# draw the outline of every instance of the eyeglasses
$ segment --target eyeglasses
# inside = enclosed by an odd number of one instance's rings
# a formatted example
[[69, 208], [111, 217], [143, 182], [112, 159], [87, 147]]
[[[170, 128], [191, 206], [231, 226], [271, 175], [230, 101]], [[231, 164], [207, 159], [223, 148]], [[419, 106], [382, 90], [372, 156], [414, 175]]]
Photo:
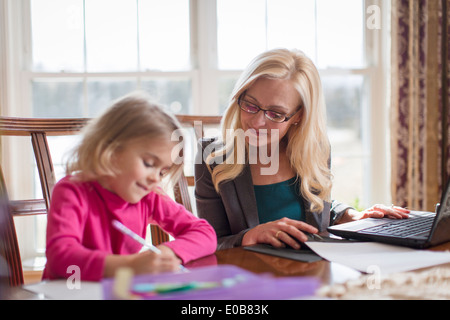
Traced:
[[291, 119], [301, 108], [301, 107], [297, 109], [297, 111], [293, 114], [289, 116], [285, 114], [270, 110], [267, 110], [263, 109], [257, 105], [246, 100], [241, 97], [238, 100], [238, 104], [241, 110], [251, 114], [255, 114], [259, 112], [259, 111], [263, 111], [266, 118], [274, 122], [278, 123], [282, 123], [287, 121]]

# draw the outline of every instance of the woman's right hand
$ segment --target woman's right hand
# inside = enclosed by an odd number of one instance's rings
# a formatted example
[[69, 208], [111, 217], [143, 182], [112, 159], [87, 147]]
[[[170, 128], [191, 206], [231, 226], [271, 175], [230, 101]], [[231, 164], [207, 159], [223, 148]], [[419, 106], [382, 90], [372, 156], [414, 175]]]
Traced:
[[244, 236], [242, 242], [242, 246], [247, 246], [261, 243], [268, 244], [279, 248], [284, 247], [287, 245], [295, 249], [300, 249], [300, 243], [306, 242], [308, 238], [304, 232], [308, 233], [317, 234], [318, 229], [304, 222], [299, 221], [286, 218], [282, 218], [282, 219], [259, 225], [249, 230]]

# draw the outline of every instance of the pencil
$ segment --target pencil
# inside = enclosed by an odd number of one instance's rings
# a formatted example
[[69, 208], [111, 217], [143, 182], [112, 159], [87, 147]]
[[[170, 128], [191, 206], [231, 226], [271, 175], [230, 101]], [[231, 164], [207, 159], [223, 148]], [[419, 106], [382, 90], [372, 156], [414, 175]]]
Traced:
[[142, 245], [146, 248], [158, 254], [161, 254], [161, 251], [153, 245], [147, 242], [141, 237], [122, 224], [122, 223], [116, 220], [113, 220], [112, 223], [115, 228], [124, 234], [130, 237], [134, 240]]
[[[146, 248], [152, 251], [157, 254], [161, 254], [161, 251], [156, 247], [152, 244], [146, 241], [141, 237], [125, 226], [120, 222], [116, 220], [113, 220], [112, 223], [115, 228], [124, 234], [128, 236], [145, 247]], [[188, 271], [188, 269], [181, 265], [180, 264], [180, 269], [183, 271]]]

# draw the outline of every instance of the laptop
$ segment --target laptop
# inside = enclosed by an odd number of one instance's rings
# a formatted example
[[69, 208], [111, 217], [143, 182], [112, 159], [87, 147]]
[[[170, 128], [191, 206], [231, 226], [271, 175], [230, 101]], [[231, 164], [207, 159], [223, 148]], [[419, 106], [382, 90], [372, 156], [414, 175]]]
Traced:
[[411, 211], [409, 219], [396, 220], [387, 218], [380, 219], [370, 218], [328, 227], [327, 230], [333, 234], [348, 239], [352, 239], [366, 241], [373, 241], [421, 249], [426, 248], [450, 241], [450, 180], [445, 190], [442, 195], [440, 204], [436, 206], [436, 213], [431, 212]]

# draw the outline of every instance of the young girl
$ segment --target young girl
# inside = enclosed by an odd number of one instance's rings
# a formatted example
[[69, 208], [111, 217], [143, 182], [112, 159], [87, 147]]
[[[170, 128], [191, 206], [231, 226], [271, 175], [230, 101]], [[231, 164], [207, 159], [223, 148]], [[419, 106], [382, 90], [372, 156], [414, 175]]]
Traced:
[[[68, 278], [77, 269], [81, 280], [97, 281], [105, 277], [112, 277], [119, 267], [131, 267], [135, 273], [152, 273], [179, 270], [180, 264], [210, 254], [215, 251], [217, 242], [214, 230], [205, 220], [199, 219], [159, 190], [161, 178], [167, 175], [175, 180], [182, 171], [182, 161], [174, 161], [172, 154], [173, 147], [181, 142], [171, 140], [172, 131], [180, 129], [177, 120], [167, 114], [142, 95], [133, 94], [119, 100], [99, 118], [86, 127], [82, 141], [75, 150], [66, 170], [67, 175], [54, 186], [48, 218], [46, 251], [47, 263], [43, 275], [43, 279]], [[150, 251], [139, 252], [142, 246], [115, 229], [112, 224], [112, 220], [117, 220], [145, 239], [148, 224], [157, 224], [176, 239], [158, 246], [162, 254], [156, 254]]]

